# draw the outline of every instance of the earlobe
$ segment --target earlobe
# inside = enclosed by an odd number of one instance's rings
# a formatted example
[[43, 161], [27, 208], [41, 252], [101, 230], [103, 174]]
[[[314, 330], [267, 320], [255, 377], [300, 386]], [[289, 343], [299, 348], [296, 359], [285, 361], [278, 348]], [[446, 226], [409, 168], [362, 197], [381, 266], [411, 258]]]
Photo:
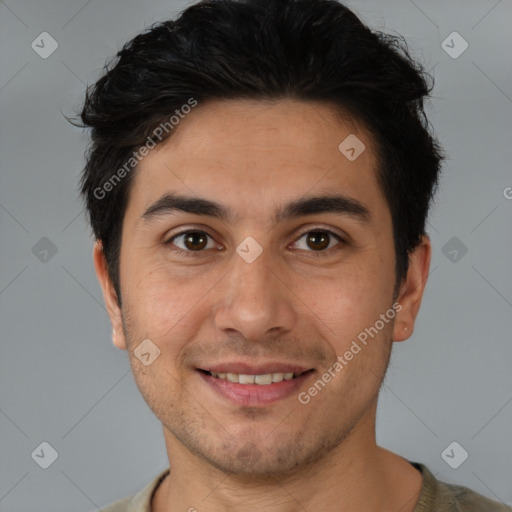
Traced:
[[430, 241], [427, 235], [423, 235], [420, 243], [409, 256], [409, 267], [406, 278], [402, 283], [397, 301], [402, 306], [396, 317], [393, 332], [393, 341], [403, 341], [407, 339], [412, 335], [416, 318], [420, 307], [429, 272], [431, 256], [431, 246]]
[[116, 330], [114, 327], [112, 330], [112, 341], [114, 346], [121, 350], [126, 350], [127, 347], [126, 342], [124, 335], [122, 330], [121, 333], [118, 330], [116, 335]]
[[118, 304], [117, 295], [108, 273], [107, 264], [102, 245], [101, 240], [96, 240], [93, 250], [93, 258], [96, 274], [102, 290], [106, 308], [110, 318], [112, 326], [112, 337], [113, 343], [118, 349], [126, 350], [127, 346], [122, 323], [122, 317], [121, 310]]

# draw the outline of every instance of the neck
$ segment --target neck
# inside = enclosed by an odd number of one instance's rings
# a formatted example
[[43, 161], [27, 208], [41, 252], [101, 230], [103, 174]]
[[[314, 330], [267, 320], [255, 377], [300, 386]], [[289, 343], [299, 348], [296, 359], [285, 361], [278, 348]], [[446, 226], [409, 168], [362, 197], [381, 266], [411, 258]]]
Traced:
[[185, 449], [169, 431], [164, 430], [171, 468], [170, 474], [162, 483], [155, 494], [152, 505], [152, 512], [196, 511], [201, 512], [225, 512], [233, 510], [277, 512], [302, 512], [306, 510], [343, 510], [351, 512], [379, 512], [390, 511], [413, 512], [419, 496], [422, 482], [421, 474], [403, 458], [376, 445], [374, 429], [374, 414], [362, 419], [343, 442], [320, 460], [308, 465], [303, 465], [294, 473], [259, 476], [231, 474], [221, 471]]

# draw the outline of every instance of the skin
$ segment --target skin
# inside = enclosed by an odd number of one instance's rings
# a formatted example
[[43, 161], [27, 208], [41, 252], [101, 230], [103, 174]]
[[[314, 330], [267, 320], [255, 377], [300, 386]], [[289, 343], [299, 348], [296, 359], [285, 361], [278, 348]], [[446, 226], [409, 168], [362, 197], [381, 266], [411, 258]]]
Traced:
[[[376, 177], [376, 156], [371, 138], [362, 123], [336, 116], [332, 106], [320, 102], [228, 100], [200, 104], [181, 121], [176, 131], [141, 161], [135, 175], [123, 224], [120, 264], [122, 311], [108, 276], [100, 241], [94, 246], [94, 262], [114, 331], [114, 345], [128, 351], [137, 388], [162, 424], [171, 470], [153, 497], [152, 512], [184, 511], [215, 512], [232, 510], [280, 512], [327, 510], [408, 512], [414, 510], [422, 484], [421, 474], [403, 458], [377, 446], [375, 436], [377, 398], [387, 367], [393, 341], [403, 341], [412, 334], [429, 271], [431, 247], [427, 236], [410, 256], [410, 267], [397, 298], [393, 298], [395, 260], [391, 214]], [[294, 395], [262, 407], [242, 407], [220, 396], [203, 382], [196, 368], [226, 360], [274, 360], [294, 362], [316, 370], [300, 391], [306, 390], [347, 350], [359, 333], [376, 322], [397, 301], [402, 310], [305, 406]], [[312, 214], [274, 223], [275, 210], [294, 199], [337, 192], [358, 200], [370, 210], [370, 222], [334, 213]], [[166, 191], [214, 200], [235, 213], [231, 221], [181, 212], [168, 213], [145, 223], [140, 215]], [[173, 249], [194, 252], [197, 242], [186, 245], [183, 236], [166, 245], [173, 236], [188, 229], [203, 229], [212, 237], [197, 258], [183, 256]], [[367, 147], [355, 161], [348, 161], [337, 148], [349, 134], [355, 134]], [[147, 367], [134, 356], [134, 349], [147, 337], [160, 349], [160, 356]], [[254, 262], [248, 263], [236, 253], [236, 247], [250, 235], [264, 250]], [[331, 236], [329, 246], [321, 250], [306, 235], [313, 229], [329, 230], [345, 238], [346, 244]]]

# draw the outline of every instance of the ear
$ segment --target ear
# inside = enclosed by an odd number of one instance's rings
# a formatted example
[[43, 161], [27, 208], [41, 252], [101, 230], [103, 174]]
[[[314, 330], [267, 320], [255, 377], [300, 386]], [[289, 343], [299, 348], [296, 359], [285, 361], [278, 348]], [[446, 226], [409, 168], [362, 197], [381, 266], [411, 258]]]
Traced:
[[409, 266], [406, 278], [402, 283], [396, 301], [401, 305], [401, 309], [397, 309], [397, 313], [394, 325], [393, 334], [393, 341], [403, 341], [407, 339], [411, 336], [414, 329], [415, 320], [418, 313], [428, 277], [431, 258], [431, 245], [428, 235], [423, 235], [420, 243], [416, 248], [409, 256]]
[[113, 285], [108, 274], [106, 258], [105, 257], [101, 240], [96, 240], [93, 250], [93, 257], [94, 265], [97, 277], [103, 292], [104, 299], [111, 322], [113, 330], [113, 343], [118, 349], [126, 350], [127, 346], [123, 328], [121, 310], [118, 304], [117, 295]]

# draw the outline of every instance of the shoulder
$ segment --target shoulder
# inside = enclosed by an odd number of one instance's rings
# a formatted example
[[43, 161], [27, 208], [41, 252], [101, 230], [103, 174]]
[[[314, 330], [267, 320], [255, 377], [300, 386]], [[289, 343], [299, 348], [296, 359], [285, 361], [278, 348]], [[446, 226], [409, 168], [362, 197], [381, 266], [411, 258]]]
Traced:
[[450, 484], [436, 479], [424, 464], [417, 463], [411, 463], [422, 473], [423, 479], [423, 483], [419, 500], [414, 512], [512, 512], [512, 507], [486, 497], [466, 487], [460, 485]]
[[136, 494], [132, 496], [120, 499], [108, 505], [100, 510], [100, 512], [151, 512], [151, 501], [154, 493], [162, 481], [169, 473], [170, 469], [168, 468], [158, 475]]
[[512, 507], [483, 496], [468, 488], [463, 486], [450, 484], [443, 482], [438, 482], [440, 503], [446, 504], [446, 511], [452, 511], [450, 510], [465, 512], [512, 512]]
[[128, 497], [116, 501], [112, 503], [104, 508], [101, 509], [100, 512], [127, 512], [130, 510], [129, 507], [133, 499], [133, 497]]

